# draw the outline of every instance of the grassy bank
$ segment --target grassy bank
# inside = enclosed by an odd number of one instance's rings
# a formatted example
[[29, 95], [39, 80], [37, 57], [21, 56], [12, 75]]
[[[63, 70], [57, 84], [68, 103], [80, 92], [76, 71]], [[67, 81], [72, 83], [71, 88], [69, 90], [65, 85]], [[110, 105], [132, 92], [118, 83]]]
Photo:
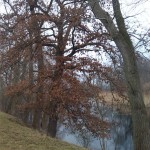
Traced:
[[45, 135], [41, 135], [39, 132], [27, 127], [22, 123], [15, 118], [11, 116], [4, 113], [0, 112], [0, 150], [86, 150], [83, 148], [81, 148], [77, 146], [69, 144], [65, 142], [60, 141], [55, 139], [50, 138]]

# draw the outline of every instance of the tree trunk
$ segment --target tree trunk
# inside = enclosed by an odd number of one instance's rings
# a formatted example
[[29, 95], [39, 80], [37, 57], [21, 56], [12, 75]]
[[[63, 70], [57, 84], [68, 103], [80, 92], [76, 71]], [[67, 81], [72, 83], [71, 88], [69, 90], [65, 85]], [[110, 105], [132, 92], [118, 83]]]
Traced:
[[55, 136], [56, 138], [57, 128], [57, 124], [58, 120], [56, 116], [56, 118], [52, 117], [49, 117], [49, 121], [48, 125], [47, 134], [48, 135], [54, 138]]
[[[135, 56], [134, 49], [130, 49], [125, 42], [127, 41], [127, 40], [123, 42], [121, 35], [117, 37], [119, 38], [115, 40], [118, 47], [120, 49], [122, 48], [126, 53], [127, 56], [124, 59], [124, 69], [126, 80], [128, 96], [131, 108], [133, 125], [133, 133], [134, 145], [136, 150], [146, 150], [150, 149], [150, 145], [149, 138], [150, 140], [149, 129], [149, 123], [148, 116], [146, 110], [145, 104], [144, 103], [144, 99], [142, 94], [142, 90], [141, 88], [139, 75], [136, 62]], [[126, 45], [127, 47], [124, 46]], [[118, 41], [118, 45], [117, 43]]]
[[35, 109], [34, 111], [33, 118], [32, 127], [35, 129], [40, 129], [41, 127], [41, 121], [40, 123], [41, 116], [41, 112], [39, 110]]
[[[36, 46], [34, 47], [37, 55], [36, 56], [37, 63], [38, 67], [38, 71], [37, 84], [37, 92], [35, 105], [34, 112], [33, 125], [32, 123], [33, 128], [39, 128], [39, 124], [41, 127], [40, 119], [41, 121], [41, 111], [39, 110], [42, 104], [43, 98], [43, 85], [42, 78], [44, 66], [43, 50], [42, 47], [41, 32], [41, 28], [39, 24], [37, 16], [36, 17], [34, 8], [37, 2], [38, 1], [28, 1], [28, 5], [29, 4], [32, 17], [31, 16], [32, 25], [30, 31], [33, 35], [32, 35], [34, 40], [33, 41], [36, 39], [36, 42], [32, 44], [35, 44]], [[33, 55], [31, 52], [31, 56], [30, 60], [32, 60], [32, 55]]]
[[41, 127], [42, 125], [42, 130], [45, 131], [47, 131], [48, 123], [49, 118], [47, 114], [45, 113], [43, 113], [42, 119], [42, 123]]
[[101, 21], [112, 37], [121, 54], [123, 58], [124, 64], [124, 69], [127, 87], [127, 91], [129, 100], [131, 107], [133, 126], [133, 137], [135, 150], [149, 150], [150, 148], [150, 144], [149, 139], [150, 141], [149, 124], [148, 116], [147, 114], [141, 87], [139, 75], [137, 67], [135, 52], [132, 42], [127, 32], [127, 30], [125, 26], [124, 20], [121, 13], [119, 1], [117, 0], [112, 0], [114, 13], [117, 24], [117, 26], [113, 23], [112, 19], [108, 13], [104, 10], [103, 10], [99, 4], [98, 0], [88, 0], [90, 6], [94, 14], [97, 19], [101, 20]]
[[[63, 29], [64, 31], [62, 24], [63, 24], [63, 20], [62, 20], [57, 24], [58, 28], [58, 40], [57, 38], [58, 45], [56, 49], [56, 54], [55, 52], [56, 60], [56, 65], [52, 80], [53, 81], [53, 85], [52, 84], [51, 90], [53, 90], [53, 86], [56, 86], [56, 87], [60, 85], [61, 83], [61, 79], [63, 74], [64, 68], [63, 69], [64, 65], [63, 57], [64, 55], [64, 50], [65, 48], [63, 42], [64, 44]], [[57, 108], [59, 102], [59, 98], [58, 100], [56, 100], [52, 98], [51, 102], [49, 102], [49, 107], [50, 113], [51, 113], [49, 117], [49, 121], [47, 133], [49, 135], [52, 137], [56, 137], [57, 129], [57, 124], [59, 117], [58, 119]]]
[[29, 120], [29, 110], [25, 110], [23, 114], [23, 120], [25, 124], [28, 124]]
[[[17, 106], [20, 102], [20, 96], [16, 94], [17, 95], [15, 95], [11, 97], [10, 106], [10, 113], [15, 116], [20, 117], [20, 113], [17, 108]], [[12, 81], [15, 86], [19, 81], [20, 77], [20, 65], [19, 64], [20, 60], [19, 56], [16, 56], [17, 58], [18, 63], [15, 64], [13, 68], [13, 80]], [[18, 50], [17, 51], [18, 53]]]

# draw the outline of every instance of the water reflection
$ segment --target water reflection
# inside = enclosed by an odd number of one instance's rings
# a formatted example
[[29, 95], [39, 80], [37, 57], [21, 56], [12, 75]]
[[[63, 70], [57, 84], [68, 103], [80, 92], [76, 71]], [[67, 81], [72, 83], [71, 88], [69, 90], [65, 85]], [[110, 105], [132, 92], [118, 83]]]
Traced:
[[132, 132], [132, 122], [131, 117], [132, 116], [128, 115], [117, 114], [116, 117], [115, 117], [118, 123], [118, 125], [113, 127], [112, 130], [112, 135], [114, 143], [114, 150], [133, 150]]
[[60, 138], [65, 141], [88, 148], [91, 150], [133, 150], [132, 130], [132, 123], [131, 116], [126, 114], [120, 114], [119, 112], [113, 111], [108, 111], [106, 117], [109, 118], [110, 121], [115, 123], [116, 124], [112, 126], [111, 131], [110, 138], [105, 139], [101, 139], [95, 138], [89, 133], [80, 133], [77, 132], [73, 134], [71, 129], [67, 129], [62, 126], [59, 127], [58, 138]]

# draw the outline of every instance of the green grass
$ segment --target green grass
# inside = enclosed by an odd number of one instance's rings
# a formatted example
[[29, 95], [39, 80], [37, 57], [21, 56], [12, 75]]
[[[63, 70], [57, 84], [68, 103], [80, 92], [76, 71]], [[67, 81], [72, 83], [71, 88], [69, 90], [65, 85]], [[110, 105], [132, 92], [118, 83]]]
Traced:
[[27, 127], [22, 123], [15, 118], [7, 114], [0, 112], [0, 150], [85, 150], [85, 149], [74, 145], [68, 144], [70, 143], [63, 142], [59, 140], [50, 138], [45, 135], [43, 135], [40, 133], [39, 132]]

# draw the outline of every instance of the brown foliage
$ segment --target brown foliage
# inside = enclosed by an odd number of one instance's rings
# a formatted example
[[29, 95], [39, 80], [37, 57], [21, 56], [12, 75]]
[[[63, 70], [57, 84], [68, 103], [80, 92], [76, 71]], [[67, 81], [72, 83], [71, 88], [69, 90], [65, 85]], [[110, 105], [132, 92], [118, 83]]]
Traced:
[[[104, 120], [100, 120], [96, 115], [91, 112], [92, 105], [90, 100], [97, 98], [97, 93], [100, 93], [100, 88], [92, 85], [93, 80], [98, 76], [100, 77], [102, 81], [108, 82], [112, 82], [116, 87], [118, 89], [122, 92], [118, 82], [117, 76], [109, 75], [114, 73], [110, 67], [105, 66], [91, 55], [99, 55], [103, 52], [110, 56], [112, 62], [117, 62], [117, 54], [109, 43], [109, 35], [102, 27], [101, 23], [97, 22], [93, 23], [90, 28], [88, 26], [89, 20], [92, 20], [88, 11], [86, 8], [82, 7], [83, 4], [72, 3], [72, 1], [50, 1], [49, 5], [42, 1], [29, 6], [22, 1], [11, 3], [7, 2], [11, 7], [11, 13], [1, 15], [2, 26], [0, 27], [1, 35], [0, 39], [4, 49], [1, 49], [1, 56], [3, 61], [2, 65], [3, 71], [0, 73], [4, 74], [5, 71], [10, 70], [8, 73], [11, 77], [8, 85], [6, 85], [7, 89], [7, 94], [11, 96], [19, 94], [23, 94], [27, 97], [33, 97], [29, 100], [26, 100], [26, 102], [22, 103], [22, 108], [26, 109], [37, 108], [52, 117], [57, 115], [64, 123], [71, 124], [77, 129], [81, 130], [84, 126], [94, 134], [102, 136], [106, 135], [110, 124]], [[19, 71], [17, 79], [14, 83], [13, 80], [16, 76], [14, 69], [16, 65]], [[20, 78], [24, 75], [23, 79]]]

